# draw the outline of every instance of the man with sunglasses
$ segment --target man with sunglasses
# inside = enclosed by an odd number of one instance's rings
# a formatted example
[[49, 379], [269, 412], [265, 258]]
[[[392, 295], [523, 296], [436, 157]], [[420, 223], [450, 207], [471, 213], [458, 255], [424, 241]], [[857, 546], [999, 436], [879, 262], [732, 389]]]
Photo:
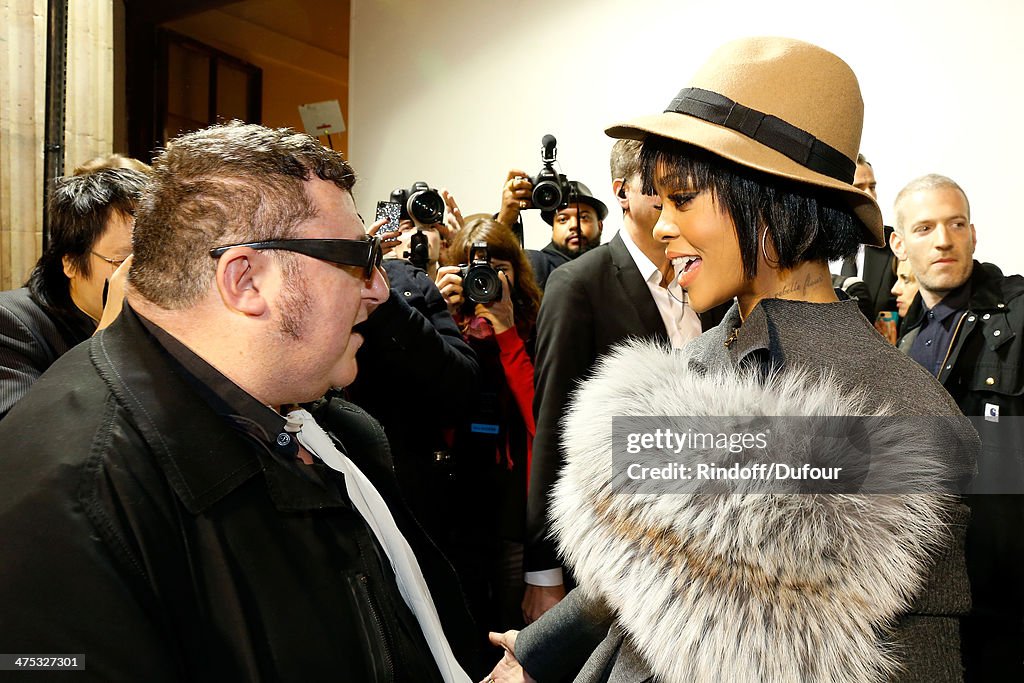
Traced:
[[25, 287], [0, 293], [0, 420], [24, 396], [39, 377], [58, 357], [93, 334], [104, 311], [107, 284], [118, 266], [130, 254], [134, 208], [147, 177], [140, 171], [126, 169], [105, 169], [94, 172], [56, 179], [48, 209], [48, 245], [32, 271]]
[[353, 382], [361, 336], [351, 330], [388, 297], [378, 238], [367, 236], [350, 194], [355, 175], [343, 157], [305, 135], [235, 122], [180, 136], [161, 153], [138, 209], [124, 309], [116, 322], [61, 358], [0, 426], [0, 439], [25, 457], [0, 457], [0, 537], [7, 559], [0, 564], [0, 642], [13, 653], [83, 653], [83, 680], [324, 680], [469, 681], [462, 669], [473, 637], [454, 575], [400, 502], [382, 429], [365, 412], [341, 400], [314, 402], [330, 389]]

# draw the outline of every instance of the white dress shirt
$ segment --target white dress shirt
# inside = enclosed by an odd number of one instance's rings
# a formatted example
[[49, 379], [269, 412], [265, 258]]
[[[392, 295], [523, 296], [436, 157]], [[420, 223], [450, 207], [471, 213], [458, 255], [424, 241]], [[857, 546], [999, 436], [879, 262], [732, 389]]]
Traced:
[[700, 335], [702, 331], [701, 323], [698, 315], [686, 302], [685, 294], [674, 277], [671, 278], [668, 287], [661, 287], [662, 275], [655, 265], [632, 240], [627, 230], [621, 229], [619, 233], [626, 247], [650, 291], [664, 323], [673, 348], [680, 348], [688, 341]]

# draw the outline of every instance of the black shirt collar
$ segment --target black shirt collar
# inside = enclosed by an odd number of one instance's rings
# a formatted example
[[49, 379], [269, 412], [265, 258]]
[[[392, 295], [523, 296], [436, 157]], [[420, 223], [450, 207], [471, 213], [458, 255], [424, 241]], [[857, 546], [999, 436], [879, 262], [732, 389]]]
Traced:
[[268, 451], [285, 459], [294, 460], [299, 452], [296, 439], [285, 429], [286, 419], [274, 410], [261, 403], [174, 337], [152, 322], [140, 315], [136, 314], [144, 327], [176, 363], [181, 375], [218, 415], [224, 418], [233, 427], [265, 446]]

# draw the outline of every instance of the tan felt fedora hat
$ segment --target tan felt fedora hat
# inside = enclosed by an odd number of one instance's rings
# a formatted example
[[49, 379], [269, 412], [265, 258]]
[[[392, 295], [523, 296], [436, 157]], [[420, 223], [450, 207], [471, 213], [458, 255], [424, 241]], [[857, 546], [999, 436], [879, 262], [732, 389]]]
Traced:
[[695, 145], [742, 165], [788, 179], [839, 191], [865, 227], [864, 243], [884, 246], [882, 213], [872, 197], [852, 186], [863, 124], [863, 103], [855, 73], [839, 57], [817, 46], [794, 39], [774, 37], [756, 37], [737, 40], [718, 48], [663, 113], [642, 117], [605, 129], [612, 138], [642, 139], [649, 133]]

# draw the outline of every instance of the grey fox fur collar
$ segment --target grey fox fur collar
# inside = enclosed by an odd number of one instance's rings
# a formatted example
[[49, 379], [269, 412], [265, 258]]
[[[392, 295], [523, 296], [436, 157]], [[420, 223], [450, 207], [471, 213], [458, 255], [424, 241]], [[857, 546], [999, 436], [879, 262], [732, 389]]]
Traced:
[[[951, 498], [934, 491], [912, 495], [706, 494], [624, 494], [612, 492], [612, 416], [829, 415], [878, 415], [868, 397], [844, 395], [828, 377], [810, 382], [796, 371], [765, 377], [722, 368], [701, 375], [689, 368], [687, 354], [637, 342], [619, 348], [603, 361], [575, 397], [562, 441], [567, 463], [554, 493], [553, 526], [561, 548], [585, 593], [610, 605], [633, 646], [660, 680], [666, 683], [716, 681], [747, 683], [805, 681], [847, 683], [885, 680], [899, 667], [899, 656], [885, 636], [921, 590], [935, 550], [948, 542], [946, 521]], [[941, 472], [941, 448], [896, 429], [882, 438], [891, 440], [890, 477], [920, 478], [921, 472]], [[803, 462], [807, 455], [797, 438], [772, 456]]]

